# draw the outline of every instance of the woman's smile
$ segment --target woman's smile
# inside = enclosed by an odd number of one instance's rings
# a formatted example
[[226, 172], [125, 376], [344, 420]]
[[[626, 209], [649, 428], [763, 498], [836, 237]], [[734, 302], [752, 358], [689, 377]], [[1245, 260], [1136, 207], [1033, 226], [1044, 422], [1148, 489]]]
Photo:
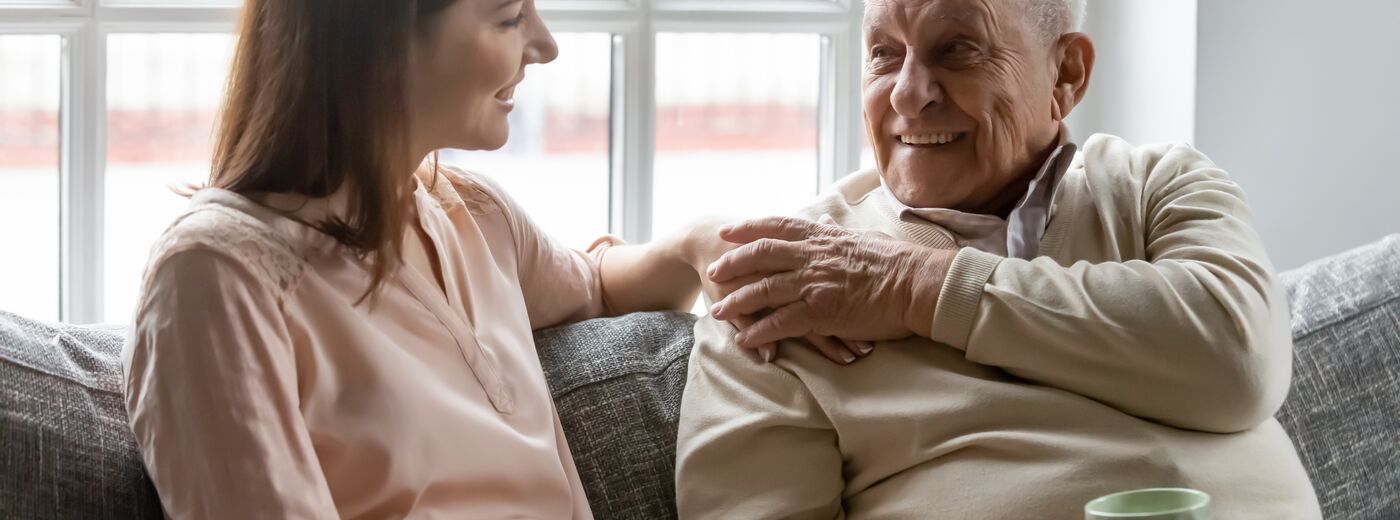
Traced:
[[514, 97], [515, 87], [520, 83], [517, 81], [506, 88], [498, 92], [495, 97], [495, 100], [499, 106], [508, 112], [514, 109], [515, 103]]

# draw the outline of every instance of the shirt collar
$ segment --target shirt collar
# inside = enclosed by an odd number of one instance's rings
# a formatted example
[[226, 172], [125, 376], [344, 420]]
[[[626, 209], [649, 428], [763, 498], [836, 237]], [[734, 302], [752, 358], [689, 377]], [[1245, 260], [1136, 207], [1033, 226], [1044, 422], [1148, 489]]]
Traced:
[[[912, 208], [897, 199], [881, 179], [881, 190], [902, 218], [914, 217], [943, 227], [952, 233], [960, 245], [979, 249], [1003, 255], [1007, 255], [1007, 242], [1012, 239], [1007, 236], [1008, 220], [994, 215], [968, 213], [945, 208]], [[1065, 125], [1061, 124], [1056, 146], [1033, 178], [1027, 190], [1009, 215], [1013, 220], [1018, 213], [1031, 211], [1048, 214], [1054, 193], [1063, 175], [1068, 169], [1077, 150], [1070, 131]]]

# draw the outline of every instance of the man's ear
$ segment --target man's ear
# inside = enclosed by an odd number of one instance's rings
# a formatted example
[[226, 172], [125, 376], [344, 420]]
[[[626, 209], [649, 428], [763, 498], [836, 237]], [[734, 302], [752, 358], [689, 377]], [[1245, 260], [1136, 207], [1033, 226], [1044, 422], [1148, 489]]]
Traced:
[[1057, 121], [1063, 121], [1083, 99], [1087, 92], [1096, 58], [1096, 52], [1091, 38], [1085, 33], [1070, 33], [1064, 35], [1057, 41], [1055, 53], [1057, 60], [1056, 78], [1054, 87], [1052, 113]]

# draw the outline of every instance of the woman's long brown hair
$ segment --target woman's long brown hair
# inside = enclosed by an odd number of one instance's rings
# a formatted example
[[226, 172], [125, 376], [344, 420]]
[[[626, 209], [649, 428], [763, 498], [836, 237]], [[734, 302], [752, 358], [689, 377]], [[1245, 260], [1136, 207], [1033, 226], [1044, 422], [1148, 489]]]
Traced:
[[293, 193], [315, 198], [330, 196], [346, 186], [350, 195], [347, 216], [311, 224], [371, 262], [372, 278], [364, 297], [376, 291], [392, 264], [401, 258], [403, 230], [407, 223], [412, 184], [403, 168], [422, 158], [409, 158], [409, 66], [417, 39], [432, 31], [432, 18], [457, 0], [247, 0], [243, 9], [237, 46], [218, 129], [209, 186], [241, 193]]

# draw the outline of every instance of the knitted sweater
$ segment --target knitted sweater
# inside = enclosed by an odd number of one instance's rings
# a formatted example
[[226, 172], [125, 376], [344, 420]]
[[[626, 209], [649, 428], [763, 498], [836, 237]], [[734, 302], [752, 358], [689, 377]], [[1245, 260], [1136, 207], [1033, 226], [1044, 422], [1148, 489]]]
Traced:
[[[779, 360], [770, 365], [732, 344], [733, 327], [707, 318], [699, 322], [681, 414], [677, 467], [678, 502], [682, 518], [1082, 518], [1085, 502], [1111, 492], [1148, 487], [1192, 487], [1212, 494], [1216, 518], [1320, 518], [1316, 497], [1289, 439], [1273, 416], [1288, 391], [1292, 348], [1286, 303], [1239, 187], [1201, 153], [1184, 144], [1135, 147], [1113, 136], [1091, 137], [1057, 188], [1038, 259], [1008, 259], [972, 249], [960, 250], [944, 284], [929, 337], [879, 343], [871, 355], [850, 366], [837, 366], [799, 342], [783, 342]], [[876, 230], [929, 247], [955, 248], [950, 232], [919, 218], [902, 217], [878, 191], [878, 173], [865, 170], [839, 183], [799, 215], [814, 219], [826, 214], [847, 228]]]

